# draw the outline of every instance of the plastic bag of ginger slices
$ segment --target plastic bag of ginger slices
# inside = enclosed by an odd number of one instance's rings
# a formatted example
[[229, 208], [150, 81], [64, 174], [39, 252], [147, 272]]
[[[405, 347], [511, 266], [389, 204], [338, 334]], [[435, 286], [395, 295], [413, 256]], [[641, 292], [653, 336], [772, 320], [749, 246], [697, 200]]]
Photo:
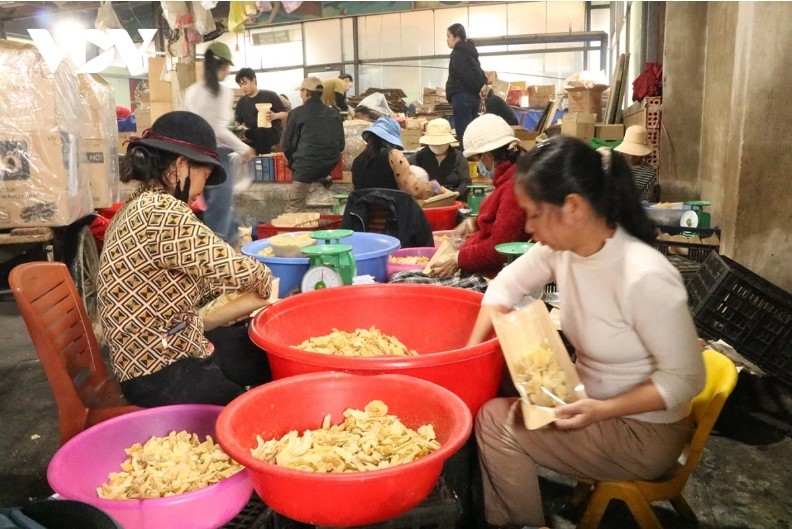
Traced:
[[493, 324], [501, 346], [512, 381], [521, 397], [522, 412], [525, 426], [531, 430], [543, 427], [555, 420], [554, 408], [562, 404], [573, 402], [586, 396], [585, 389], [581, 383], [576, 370], [543, 302], [536, 300], [520, 309], [507, 313], [493, 315]]

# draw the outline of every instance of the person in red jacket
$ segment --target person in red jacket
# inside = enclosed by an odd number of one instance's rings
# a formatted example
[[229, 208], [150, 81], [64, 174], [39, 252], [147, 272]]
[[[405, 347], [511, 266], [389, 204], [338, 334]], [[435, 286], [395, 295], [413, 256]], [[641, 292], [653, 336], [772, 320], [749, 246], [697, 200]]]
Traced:
[[494, 190], [482, 201], [478, 216], [469, 218], [456, 227], [451, 240], [464, 240], [456, 253], [446, 260], [434, 264], [429, 274], [414, 271], [398, 272], [391, 277], [390, 282], [397, 283], [433, 284], [465, 288], [482, 292], [486, 289], [489, 279], [497, 275], [506, 262], [505, 256], [495, 250], [495, 246], [502, 243], [527, 241], [529, 237], [525, 232], [526, 217], [524, 211], [519, 207], [514, 192], [514, 182], [515, 164], [519, 156], [525, 152], [511, 127], [500, 117], [493, 114], [484, 114], [471, 122], [466, 131], [464, 139], [464, 154], [466, 158], [478, 157], [479, 166], [492, 173]]

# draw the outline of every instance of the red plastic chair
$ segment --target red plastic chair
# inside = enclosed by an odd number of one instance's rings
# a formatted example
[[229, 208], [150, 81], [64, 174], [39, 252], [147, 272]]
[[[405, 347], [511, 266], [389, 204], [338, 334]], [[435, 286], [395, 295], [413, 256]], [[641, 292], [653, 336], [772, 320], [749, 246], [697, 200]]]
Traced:
[[61, 445], [88, 427], [115, 416], [141, 409], [127, 403], [116, 380], [109, 376], [90, 321], [78, 292], [66, 266], [58, 262], [31, 262], [16, 266], [9, 275], [9, 283], [55, 398], [58, 411]]

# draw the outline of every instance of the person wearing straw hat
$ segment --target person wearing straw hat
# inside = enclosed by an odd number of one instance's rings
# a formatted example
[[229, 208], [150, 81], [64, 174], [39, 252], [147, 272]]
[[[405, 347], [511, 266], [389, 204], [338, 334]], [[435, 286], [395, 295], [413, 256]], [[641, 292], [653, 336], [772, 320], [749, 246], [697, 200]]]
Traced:
[[518, 205], [514, 190], [515, 163], [525, 151], [520, 145], [520, 140], [514, 136], [514, 131], [501, 117], [491, 114], [484, 114], [471, 122], [466, 131], [463, 156], [467, 158], [478, 158], [488, 171], [493, 171], [494, 191], [482, 201], [478, 217], [466, 219], [454, 229], [454, 239], [464, 239], [457, 252], [448, 259], [434, 264], [429, 274], [418, 271], [397, 272], [388, 282], [397, 283], [431, 284], [464, 288], [481, 292], [486, 291], [489, 280], [500, 272], [506, 262], [505, 256], [496, 251], [495, 246], [503, 243], [528, 241], [528, 236], [525, 231], [526, 215]]
[[467, 188], [471, 181], [468, 163], [460, 150], [453, 147], [459, 143], [451, 133], [450, 123], [446, 119], [438, 118], [427, 123], [424, 135], [420, 137], [419, 142], [424, 146], [415, 153], [407, 156], [409, 163], [425, 170], [429, 178], [436, 180], [447, 189], [459, 192], [459, 199], [464, 202], [467, 197]]
[[435, 180], [418, 179], [410, 170], [410, 164], [403, 153], [403, 144], [401, 138], [401, 127], [395, 119], [387, 117], [380, 117], [361, 134], [366, 143], [366, 149], [354, 159], [351, 169], [353, 186], [355, 190], [374, 188], [394, 189], [404, 191], [417, 199], [425, 199], [447, 191], [440, 183]]
[[659, 186], [655, 168], [647, 163], [646, 158], [654, 150], [647, 140], [647, 129], [640, 125], [634, 125], [627, 128], [623, 141], [614, 150], [623, 154], [632, 171], [633, 177], [640, 196], [641, 200], [656, 202], [659, 198]]
[[106, 342], [109, 347], [111, 366], [129, 403], [146, 407], [185, 403], [226, 404], [252, 386], [272, 380], [266, 357], [250, 340], [245, 325], [224, 326], [207, 332], [206, 336], [214, 345], [213, 352], [204, 336], [204, 323], [198, 311], [205, 302], [224, 293], [255, 293], [265, 305], [272, 289], [272, 275], [267, 267], [253, 258], [241, 255], [197, 218], [189, 208], [207, 185], [220, 185], [228, 178], [218, 155], [215, 133], [209, 123], [198, 115], [184, 111], [172, 111], [160, 117], [139, 137], [131, 138], [121, 166], [121, 182], [137, 181], [139, 185], [114, 216], [107, 229], [97, 277], [97, 301]]

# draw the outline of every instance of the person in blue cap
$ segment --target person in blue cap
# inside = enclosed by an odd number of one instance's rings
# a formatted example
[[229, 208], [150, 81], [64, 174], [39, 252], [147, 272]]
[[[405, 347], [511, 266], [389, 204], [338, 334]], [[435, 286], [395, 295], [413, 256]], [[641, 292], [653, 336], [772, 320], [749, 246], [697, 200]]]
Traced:
[[374, 188], [394, 189], [404, 191], [417, 199], [425, 199], [448, 191], [435, 180], [419, 179], [411, 172], [409, 163], [402, 151], [401, 128], [397, 121], [388, 117], [379, 117], [370, 127], [363, 131], [362, 136], [366, 143], [366, 149], [354, 159], [351, 170], [354, 190]]

